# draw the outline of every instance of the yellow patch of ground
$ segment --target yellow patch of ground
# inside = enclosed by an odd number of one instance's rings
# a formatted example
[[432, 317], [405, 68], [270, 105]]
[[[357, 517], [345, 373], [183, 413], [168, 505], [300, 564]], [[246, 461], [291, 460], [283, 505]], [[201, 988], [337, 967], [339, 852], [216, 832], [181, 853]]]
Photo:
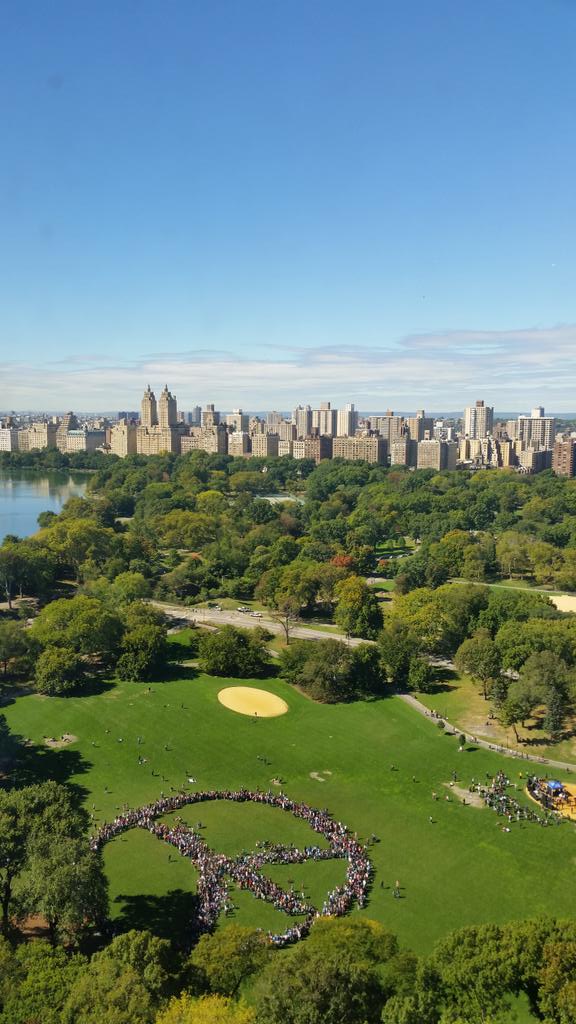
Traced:
[[241, 714], [262, 718], [276, 717], [285, 714], [289, 709], [287, 703], [281, 698], [267, 691], [251, 687], [238, 686], [225, 688], [218, 693], [218, 701], [229, 709]]
[[551, 600], [557, 609], [563, 612], [576, 612], [576, 596], [564, 595], [557, 596], [552, 596]]

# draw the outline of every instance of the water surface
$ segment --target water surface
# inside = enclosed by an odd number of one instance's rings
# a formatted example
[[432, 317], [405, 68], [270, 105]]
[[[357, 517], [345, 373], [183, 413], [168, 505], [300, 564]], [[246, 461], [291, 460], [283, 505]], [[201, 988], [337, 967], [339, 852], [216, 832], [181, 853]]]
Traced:
[[12, 534], [22, 537], [32, 534], [38, 529], [37, 516], [44, 511], [59, 512], [70, 496], [83, 496], [86, 488], [88, 475], [63, 471], [46, 471], [0, 468], [0, 543], [7, 534]]

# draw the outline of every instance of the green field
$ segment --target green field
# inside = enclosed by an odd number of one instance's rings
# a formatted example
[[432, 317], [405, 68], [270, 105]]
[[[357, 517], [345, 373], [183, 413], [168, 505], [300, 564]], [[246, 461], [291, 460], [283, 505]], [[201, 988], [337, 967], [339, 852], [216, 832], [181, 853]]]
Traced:
[[[466, 923], [508, 920], [546, 912], [562, 915], [576, 914], [576, 894], [573, 886], [574, 826], [567, 823], [557, 828], [513, 824], [511, 834], [501, 832], [502, 820], [488, 809], [463, 806], [459, 799], [432, 801], [432, 789], [444, 795], [454, 769], [464, 784], [504, 766], [516, 780], [521, 764], [473, 748], [458, 754], [457, 742], [396, 698], [336, 706], [316, 705], [279, 680], [249, 682], [282, 695], [291, 709], [284, 717], [256, 721], [222, 708], [216, 693], [231, 681], [200, 676], [153, 684], [111, 684], [98, 695], [68, 698], [22, 697], [4, 709], [11, 730], [26, 737], [44, 753], [28, 748], [29, 780], [51, 774], [79, 786], [87, 808], [99, 822], [111, 819], [125, 802], [134, 807], [197, 778], [197, 788], [273, 788], [271, 779], [281, 777], [288, 795], [325, 807], [365, 839], [374, 831], [381, 841], [372, 848], [376, 878], [365, 914], [382, 921], [418, 952], [428, 951], [439, 936]], [[195, 873], [181, 857], [147, 833], [136, 831], [116, 839], [105, 850], [112, 913], [129, 926], [150, 926], [162, 933], [185, 926], [190, 913]], [[258, 839], [300, 842], [316, 836], [288, 814], [266, 807], [221, 802], [189, 808], [183, 813], [190, 822], [203, 821], [205, 838], [214, 849], [231, 853], [253, 848]], [[270, 869], [277, 878], [290, 878], [316, 901], [344, 875], [344, 863], [339, 861]], [[244, 893], [233, 893], [237, 922], [282, 928], [287, 918]], [[57, 753], [43, 747], [43, 736], [59, 736], [71, 732], [78, 739]], [[390, 884], [400, 878], [404, 899], [393, 900]]]

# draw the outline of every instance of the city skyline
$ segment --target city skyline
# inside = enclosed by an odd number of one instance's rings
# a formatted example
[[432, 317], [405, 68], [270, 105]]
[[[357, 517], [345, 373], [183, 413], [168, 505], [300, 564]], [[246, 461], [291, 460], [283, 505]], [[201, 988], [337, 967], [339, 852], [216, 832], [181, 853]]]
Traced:
[[51, 11], [38, 0], [7, 6], [3, 19], [4, 58], [0, 72], [4, 154], [0, 172], [0, 381], [8, 408], [111, 408], [140, 399], [133, 380], [170, 379], [185, 403], [206, 395], [222, 406], [289, 407], [305, 386], [311, 402], [329, 393], [338, 404], [352, 391], [358, 407], [451, 408], [455, 391], [467, 405], [483, 381], [501, 410], [541, 402], [559, 412], [572, 410], [576, 388], [576, 263], [573, 196], [575, 77], [572, 71], [575, 5], [531, 1], [462, 6], [454, 0], [410, 0], [403, 5], [333, 3], [270, 5], [261, 2], [157, 5], [150, 0], [82, 9], [67, 0]]

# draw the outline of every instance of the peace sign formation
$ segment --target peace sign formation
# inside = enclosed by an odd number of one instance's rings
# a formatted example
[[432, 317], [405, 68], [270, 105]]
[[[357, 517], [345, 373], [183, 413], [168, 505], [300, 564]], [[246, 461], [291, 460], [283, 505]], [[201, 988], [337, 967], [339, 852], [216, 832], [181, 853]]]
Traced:
[[[355, 902], [360, 907], [365, 905], [372, 869], [365, 847], [348, 830], [342, 823], [334, 820], [327, 810], [320, 810], [290, 799], [283, 794], [242, 789], [238, 791], [214, 790], [175, 794], [139, 808], [127, 810], [109, 824], [104, 824], [91, 841], [92, 849], [99, 849], [112, 838], [135, 827], [144, 828], [160, 839], [174, 847], [193, 863], [198, 872], [197, 894], [199, 903], [197, 926], [199, 931], [209, 931], [214, 927], [221, 911], [231, 909], [228, 888], [228, 879], [290, 916], [304, 917], [279, 933], [268, 933], [270, 941], [279, 946], [298, 940], [307, 934], [315, 918], [319, 916], [340, 916], [348, 912]], [[255, 853], [243, 853], [234, 858], [212, 851], [200, 834], [177, 818], [175, 826], [155, 821], [160, 816], [179, 810], [185, 806], [215, 800], [228, 800], [240, 803], [251, 802], [276, 807], [306, 821], [310, 828], [326, 839], [330, 846], [307, 845], [301, 849], [294, 846], [262, 842]], [[304, 895], [284, 889], [261, 872], [267, 864], [294, 864], [326, 859], [343, 859], [349, 861], [344, 882], [326, 895], [321, 911], [314, 907]]]

